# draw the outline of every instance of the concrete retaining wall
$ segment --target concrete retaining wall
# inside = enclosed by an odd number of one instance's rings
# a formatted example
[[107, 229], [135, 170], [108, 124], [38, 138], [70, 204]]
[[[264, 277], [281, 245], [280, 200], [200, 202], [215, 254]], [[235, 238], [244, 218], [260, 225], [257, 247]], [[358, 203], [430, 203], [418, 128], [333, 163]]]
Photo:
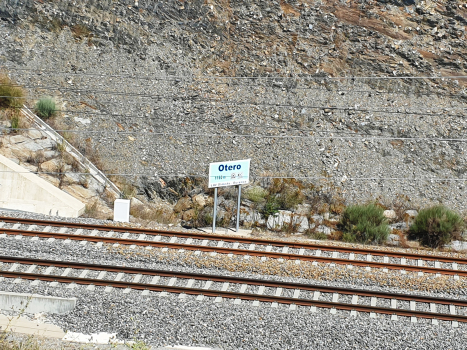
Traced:
[[73, 217], [77, 217], [84, 213], [85, 205], [70, 195], [61, 190], [5, 157], [0, 155], [0, 207], [16, 210], [26, 211], [54, 216]]

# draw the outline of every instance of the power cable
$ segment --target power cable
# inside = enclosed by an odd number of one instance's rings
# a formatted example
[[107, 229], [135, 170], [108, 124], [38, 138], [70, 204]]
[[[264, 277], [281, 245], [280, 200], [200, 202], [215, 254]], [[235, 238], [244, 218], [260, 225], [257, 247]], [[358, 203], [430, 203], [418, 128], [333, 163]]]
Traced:
[[[341, 180], [341, 182], [352, 181], [441, 181], [439, 182], [448, 181], [467, 181], [467, 178], [458, 178], [460, 179], [452, 178], [413, 178], [369, 177], [358, 177], [354, 178], [350, 177], [345, 177], [345, 180]], [[207, 178], [210, 176], [203, 174], [204, 175], [196, 174], [158, 174], [156, 172], [152, 174], [144, 173], [104, 173], [105, 176], [137, 176], [160, 177], [194, 177]], [[327, 177], [291, 176], [263, 176], [249, 175], [255, 179], [296, 179], [319, 180], [330, 180], [339, 178], [343, 179], [341, 175], [334, 178], [332, 177]], [[8, 171], [0, 171], [0, 173], [16, 173], [20, 174], [31, 173], [41, 175], [39, 174], [56, 175], [65, 175], [71, 172], [42, 172], [26, 171], [22, 172]], [[79, 175], [92, 176], [89, 172], [73, 172], [74, 175]]]

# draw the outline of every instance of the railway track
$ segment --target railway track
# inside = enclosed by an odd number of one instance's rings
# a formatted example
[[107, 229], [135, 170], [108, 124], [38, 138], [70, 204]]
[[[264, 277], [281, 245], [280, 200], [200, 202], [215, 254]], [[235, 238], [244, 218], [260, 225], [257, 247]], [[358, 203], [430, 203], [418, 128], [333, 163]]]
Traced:
[[331, 314], [338, 310], [349, 310], [353, 316], [358, 312], [369, 313], [371, 318], [379, 314], [390, 315], [393, 320], [399, 316], [410, 317], [413, 323], [419, 318], [431, 319], [435, 325], [439, 320], [452, 321], [454, 326], [458, 326], [458, 322], [467, 322], [467, 300], [446, 299], [433, 297], [333, 287], [256, 279], [189, 273], [118, 266], [101, 265], [59, 261], [0, 256], [0, 282], [7, 283], [6, 279], [15, 279], [10, 283], [25, 283], [29, 280], [32, 285], [37, 285], [42, 281], [49, 283], [50, 287], [75, 288], [79, 285], [87, 285], [88, 290], [94, 290], [98, 286], [104, 287], [103, 292], [110, 292], [115, 288], [124, 289], [124, 293], [134, 290], [142, 290], [143, 295], [149, 295], [150, 291], [157, 292], [162, 296], [172, 293], [179, 294], [179, 298], [184, 298], [188, 295], [195, 295], [199, 301], [206, 297], [214, 297], [216, 302], [233, 299], [233, 304], [240, 304], [241, 300], [253, 301], [253, 306], [258, 306], [260, 302], [271, 303], [272, 308], [282, 304], [289, 304], [291, 309], [302, 307], [310, 307], [313, 313], [318, 308], [331, 309]]
[[197, 253], [206, 252], [234, 255], [255, 256], [265, 259], [269, 258], [278, 259], [291, 259], [297, 261], [310, 261], [314, 264], [322, 263], [346, 265], [350, 268], [356, 266], [368, 268], [380, 268], [385, 271], [398, 270], [404, 273], [408, 271], [441, 275], [451, 275], [455, 278], [467, 276], [467, 259], [407, 253], [393, 252], [365, 249], [328, 246], [308, 243], [298, 243], [230, 236], [156, 230], [138, 229], [133, 228], [82, 224], [9, 218], [0, 217], [0, 236], [15, 235], [20, 238], [27, 236], [37, 239], [41, 238], [49, 240], [61, 239], [68, 243], [72, 241], [93, 242], [100, 246], [105, 244], [153, 247], [164, 249], [189, 250]]

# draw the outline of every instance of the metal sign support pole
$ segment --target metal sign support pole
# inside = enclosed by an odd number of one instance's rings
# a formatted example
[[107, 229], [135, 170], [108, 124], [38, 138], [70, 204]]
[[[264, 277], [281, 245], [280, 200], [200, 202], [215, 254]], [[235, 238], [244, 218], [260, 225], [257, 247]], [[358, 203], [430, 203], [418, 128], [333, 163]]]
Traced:
[[217, 193], [218, 189], [219, 188], [215, 187], [214, 196], [214, 202], [213, 215], [212, 232], [213, 233], [215, 233], [216, 225], [217, 207]]
[[238, 185], [238, 197], [237, 210], [236, 227], [236, 232], [240, 231], [239, 230], [239, 222], [240, 214], [241, 196], [241, 185]]

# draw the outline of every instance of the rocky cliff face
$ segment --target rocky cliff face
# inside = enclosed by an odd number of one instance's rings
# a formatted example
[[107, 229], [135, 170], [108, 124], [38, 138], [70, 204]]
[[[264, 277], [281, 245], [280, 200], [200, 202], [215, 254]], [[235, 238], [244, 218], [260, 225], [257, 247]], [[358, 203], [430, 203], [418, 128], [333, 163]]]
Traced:
[[175, 174], [205, 174], [208, 162], [252, 157], [253, 174], [257, 176], [283, 175], [299, 177], [339, 189], [348, 200], [363, 200], [381, 195], [389, 197], [402, 193], [419, 202], [444, 202], [459, 209], [464, 207], [465, 179], [465, 109], [467, 78], [466, 43], [467, 3], [459, 1], [254, 1], [205, 0], [199, 1], [136, 1], [27, 1], [5, 0], [0, 3], [1, 28], [0, 63], [9, 70], [11, 76], [29, 89], [32, 100], [43, 94], [56, 96], [63, 104], [63, 126], [79, 132], [80, 137], [92, 139], [107, 161], [108, 172], [135, 173], [134, 181], [156, 191]]

